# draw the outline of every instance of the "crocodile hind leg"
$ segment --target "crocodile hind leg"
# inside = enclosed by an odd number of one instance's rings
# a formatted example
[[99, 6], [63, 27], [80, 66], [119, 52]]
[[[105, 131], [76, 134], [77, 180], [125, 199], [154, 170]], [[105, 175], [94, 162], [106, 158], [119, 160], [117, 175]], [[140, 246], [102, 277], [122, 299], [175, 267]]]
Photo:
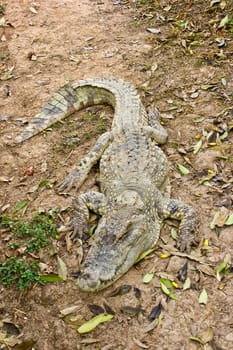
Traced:
[[104, 194], [99, 192], [91, 191], [92, 192], [87, 192], [80, 195], [75, 198], [73, 203], [74, 211], [74, 216], [68, 228], [73, 230], [71, 237], [74, 240], [79, 237], [88, 232], [89, 210], [93, 211], [93, 212], [102, 216], [106, 212], [107, 206], [107, 200]]
[[198, 229], [198, 221], [197, 214], [194, 208], [177, 200], [164, 197], [160, 193], [156, 193], [155, 206], [160, 217], [162, 219], [172, 218], [180, 221], [179, 232], [179, 236], [177, 240], [177, 247], [182, 251], [190, 252], [192, 246], [196, 246], [198, 243], [198, 239], [197, 235]]
[[80, 187], [86, 179], [88, 175], [89, 172], [93, 166], [101, 157], [105, 150], [108, 146], [110, 142], [111, 138], [111, 134], [110, 132], [106, 132], [100, 136], [95, 145], [92, 149], [80, 162], [76, 167], [58, 186], [58, 191], [61, 192], [67, 191], [68, 192], [72, 187], [76, 187], [76, 189], [80, 188]]

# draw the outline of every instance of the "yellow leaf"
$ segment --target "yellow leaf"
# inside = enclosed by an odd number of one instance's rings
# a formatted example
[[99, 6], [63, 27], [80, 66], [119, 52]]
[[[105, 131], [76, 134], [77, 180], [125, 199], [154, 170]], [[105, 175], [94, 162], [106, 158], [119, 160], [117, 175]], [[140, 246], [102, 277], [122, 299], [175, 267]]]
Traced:
[[201, 134], [196, 134], [195, 137], [195, 139], [200, 140], [201, 136]]
[[180, 288], [178, 284], [174, 281], [172, 281], [172, 285], [176, 288], [178, 288], [176, 289]]
[[135, 264], [142, 260], [148, 255], [155, 251], [156, 248], [153, 248], [149, 249], [141, 254], [139, 256], [135, 262]]
[[165, 259], [169, 257], [170, 255], [169, 254], [161, 253], [160, 256], [160, 258]]
[[104, 322], [106, 322], [112, 319], [114, 316], [110, 314], [104, 315], [106, 314], [99, 314], [83, 324], [77, 329], [78, 333], [82, 334], [85, 333], [92, 331], [94, 329], [100, 324]]

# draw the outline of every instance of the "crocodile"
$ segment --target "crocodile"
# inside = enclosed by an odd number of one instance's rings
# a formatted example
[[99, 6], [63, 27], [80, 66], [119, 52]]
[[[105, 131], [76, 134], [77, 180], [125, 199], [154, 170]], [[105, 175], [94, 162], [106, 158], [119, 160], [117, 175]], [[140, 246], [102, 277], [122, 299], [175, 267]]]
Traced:
[[102, 104], [112, 106], [114, 113], [111, 130], [101, 135], [94, 146], [67, 177], [58, 186], [59, 193], [67, 192], [73, 187], [80, 188], [94, 164], [99, 160], [100, 181], [100, 192], [94, 191], [79, 194], [73, 199], [74, 215], [71, 223], [73, 240], [81, 236], [88, 230], [89, 211], [94, 212], [100, 216], [92, 244], [82, 264], [77, 282], [82, 291], [93, 292], [103, 289], [112, 284], [130, 269], [141, 254], [155, 245], [159, 237], [162, 221], [168, 218], [180, 220], [179, 233], [176, 244], [181, 251], [189, 252], [192, 247], [198, 244], [198, 217], [196, 211], [193, 207], [175, 199], [170, 199], [169, 170], [168, 161], [165, 154], [159, 146], [167, 142], [167, 132], [161, 124], [157, 108], [146, 112], [135, 86], [119, 80], [104, 78], [84, 79], [77, 83], [66, 85], [56, 92], [20, 135], [16, 137], [15, 143], [18, 144], [35, 135], [49, 126], [73, 113], [89, 106]]

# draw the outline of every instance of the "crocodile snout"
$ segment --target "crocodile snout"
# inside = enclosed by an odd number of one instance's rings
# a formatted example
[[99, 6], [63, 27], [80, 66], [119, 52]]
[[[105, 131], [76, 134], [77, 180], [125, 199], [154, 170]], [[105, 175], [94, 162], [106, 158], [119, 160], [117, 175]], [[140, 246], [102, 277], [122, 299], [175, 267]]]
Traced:
[[87, 272], [80, 275], [77, 282], [80, 288], [81, 289], [85, 291], [93, 291], [98, 290], [98, 288], [100, 284], [100, 280], [98, 274], [99, 273], [92, 271], [94, 272]]

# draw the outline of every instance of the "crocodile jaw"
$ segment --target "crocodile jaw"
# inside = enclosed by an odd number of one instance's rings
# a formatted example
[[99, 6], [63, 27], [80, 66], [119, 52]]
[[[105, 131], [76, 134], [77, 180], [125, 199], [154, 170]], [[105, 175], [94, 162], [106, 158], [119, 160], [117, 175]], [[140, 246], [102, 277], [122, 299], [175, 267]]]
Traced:
[[[142, 253], [154, 244], [159, 234], [160, 224], [157, 222], [156, 228], [154, 223], [148, 222], [148, 217], [142, 214], [136, 215], [133, 213], [129, 221], [129, 216], [126, 221], [118, 211], [117, 215], [114, 211], [110, 217], [102, 217], [95, 233], [95, 239], [81, 268], [81, 274], [77, 282], [81, 290], [89, 292], [94, 292], [102, 289], [112, 284], [131, 268], [141, 253]], [[118, 230], [114, 233], [114, 228]]]
[[[141, 253], [138, 253], [137, 247], [133, 248], [131, 247], [126, 254], [121, 254], [121, 263], [118, 255], [117, 258], [121, 264], [117, 266], [117, 265], [113, 266], [113, 254], [113, 250], [109, 251], [109, 256], [112, 255], [110, 260], [107, 268], [105, 264], [101, 265], [99, 263], [97, 267], [96, 261], [91, 261], [87, 256], [87, 260], [84, 265], [80, 276], [77, 282], [81, 290], [88, 292], [95, 292], [105, 288], [112, 284], [130, 269]], [[97, 255], [96, 257], [97, 261], [99, 260]], [[103, 255], [99, 255], [102, 259]], [[124, 249], [123, 247], [120, 249]]]

